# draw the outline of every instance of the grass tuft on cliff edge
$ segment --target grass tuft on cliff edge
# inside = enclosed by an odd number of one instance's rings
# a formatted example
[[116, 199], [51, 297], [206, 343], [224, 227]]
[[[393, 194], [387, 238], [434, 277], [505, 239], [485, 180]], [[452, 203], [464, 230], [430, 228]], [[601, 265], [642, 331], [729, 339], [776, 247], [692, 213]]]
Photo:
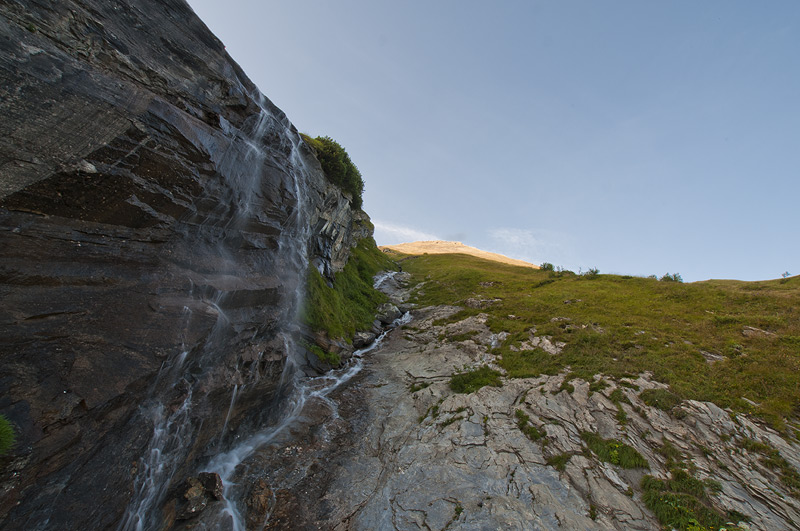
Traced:
[[[464, 255], [428, 255], [409, 257], [395, 253], [405, 270], [412, 274], [412, 282], [422, 283], [415, 302], [421, 305], [459, 304], [465, 308], [447, 321], [454, 322], [479, 313], [488, 313], [488, 325], [493, 333], [510, 332], [509, 336], [495, 351], [509, 377], [535, 377], [541, 374], [556, 374], [569, 367], [574, 376], [592, 381], [592, 376], [599, 373], [618, 378], [634, 376], [648, 370], [655, 379], [668, 384], [677, 398], [709, 401], [736, 411], [755, 414], [786, 434], [798, 435], [800, 403], [800, 277], [756, 282], [721, 280], [691, 283], [664, 282], [651, 278], [598, 274], [588, 277], [572, 273], [515, 267]], [[532, 333], [567, 343], [561, 353], [554, 356], [538, 348], [522, 348]], [[466, 308], [466, 299], [499, 300], [482, 308]]]
[[352, 250], [348, 262], [342, 271], [336, 274], [332, 285], [313, 267], [309, 268], [306, 286], [306, 294], [301, 314], [301, 320], [315, 332], [324, 331], [330, 339], [343, 339], [350, 342], [356, 331], [369, 329], [373, 323], [377, 307], [387, 301], [387, 296], [373, 288], [373, 276], [381, 271], [397, 269], [397, 265], [377, 248], [373, 238], [363, 238]]

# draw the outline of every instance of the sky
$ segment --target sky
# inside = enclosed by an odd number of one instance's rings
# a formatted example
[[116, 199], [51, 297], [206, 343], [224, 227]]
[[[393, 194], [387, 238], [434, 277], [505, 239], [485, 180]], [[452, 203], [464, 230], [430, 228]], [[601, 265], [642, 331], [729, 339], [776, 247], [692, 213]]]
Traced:
[[365, 180], [364, 210], [371, 216], [378, 245], [433, 239], [451, 240], [538, 264], [548, 262], [577, 272], [596, 267], [600, 272], [647, 276], [678, 272], [686, 282], [718, 278], [762, 280], [800, 272], [800, 1], [600, 1], [342, 0], [188, 0], [191, 6], [265, 95], [284, 111], [301, 133], [334, 137], [348, 152]]

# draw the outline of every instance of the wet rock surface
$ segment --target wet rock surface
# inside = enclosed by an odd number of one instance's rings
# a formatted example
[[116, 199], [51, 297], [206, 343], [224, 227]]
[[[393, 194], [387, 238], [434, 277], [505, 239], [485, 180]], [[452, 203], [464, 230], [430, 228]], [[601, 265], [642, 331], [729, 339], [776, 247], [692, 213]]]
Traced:
[[[709, 402], [683, 401], [669, 411], [647, 405], [640, 397], [641, 392], [666, 388], [646, 375], [617, 381], [598, 375], [591, 382], [575, 379], [564, 383], [565, 374], [522, 379], [503, 379], [503, 387], [485, 387], [471, 394], [454, 394], [449, 387], [449, 376], [464, 367], [493, 362], [488, 349], [497, 336], [489, 331], [480, 315], [442, 326], [432, 324], [459, 311], [455, 306], [416, 309], [412, 323], [394, 332], [379, 349], [366, 356], [363, 372], [333, 397], [339, 408], [335, 414], [325, 407], [298, 432], [295, 445], [279, 449], [263, 464], [271, 473], [276, 502], [267, 522], [268, 529], [627, 529], [657, 530], [662, 527], [643, 501], [642, 477], [646, 474], [663, 479], [671, 477], [667, 447], [701, 480], [716, 486], [709, 500], [722, 514], [734, 511], [750, 520], [738, 522], [746, 529], [794, 529], [800, 521], [800, 503], [758, 452], [746, 449], [746, 441], [756, 441], [774, 448], [796, 469], [800, 463], [800, 447], [744, 415], [735, 416]], [[580, 436], [585, 431], [622, 442], [639, 451], [650, 467], [627, 469], [599, 459]], [[542, 435], [534, 441], [520, 429], [519, 410]], [[472, 330], [469, 340], [449, 342], [440, 338]], [[294, 465], [280, 463], [281, 453], [294, 459]], [[620, 421], [620, 407], [627, 419]]]
[[318, 163], [283, 113], [260, 93], [183, 0], [110, 2], [95, 0], [35, 1], [0, 4], [0, 247], [4, 252], [0, 271], [0, 409], [18, 429], [19, 442], [0, 473], [0, 529], [68, 529], [116, 527], [147, 470], [141, 459], [153, 437], [157, 396], [167, 418], [180, 418], [190, 436], [169, 488], [174, 491], [219, 444], [223, 429], [256, 424], [277, 388], [287, 355], [281, 325], [291, 316], [306, 257], [327, 276], [344, 266], [353, 243], [371, 232], [369, 218], [325, 179]]

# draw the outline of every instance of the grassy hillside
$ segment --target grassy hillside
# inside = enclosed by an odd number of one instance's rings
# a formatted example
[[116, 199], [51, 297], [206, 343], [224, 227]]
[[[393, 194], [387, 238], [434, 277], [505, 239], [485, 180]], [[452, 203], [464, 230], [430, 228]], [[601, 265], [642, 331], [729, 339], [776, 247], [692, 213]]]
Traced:
[[[554, 374], [568, 367], [575, 375], [586, 378], [599, 373], [619, 378], [649, 371], [681, 398], [711, 401], [723, 407], [758, 415], [780, 430], [797, 436], [795, 420], [800, 406], [800, 277], [763, 282], [711, 281], [687, 284], [647, 278], [597, 274], [579, 276], [572, 273], [527, 269], [487, 261], [464, 255], [429, 255], [410, 257], [396, 254], [404, 269], [412, 273], [415, 281], [421, 285], [415, 302], [423, 305], [456, 304], [466, 308], [450, 320], [455, 321], [483, 312], [490, 315], [488, 323], [493, 332], [510, 334], [495, 351], [503, 356], [500, 364], [512, 378]], [[560, 354], [552, 355], [524, 344], [534, 326], [536, 336], [552, 336], [551, 341], [567, 343]]]
[[367, 330], [371, 327], [377, 307], [387, 300], [386, 296], [373, 288], [373, 276], [380, 271], [396, 269], [396, 265], [383, 253], [376, 246], [373, 238], [364, 238], [352, 249], [350, 257], [343, 271], [336, 274], [334, 280], [331, 284], [314, 268], [309, 268], [306, 287], [306, 295], [301, 314], [302, 321], [313, 331], [324, 331], [329, 338], [350, 341], [356, 330]]

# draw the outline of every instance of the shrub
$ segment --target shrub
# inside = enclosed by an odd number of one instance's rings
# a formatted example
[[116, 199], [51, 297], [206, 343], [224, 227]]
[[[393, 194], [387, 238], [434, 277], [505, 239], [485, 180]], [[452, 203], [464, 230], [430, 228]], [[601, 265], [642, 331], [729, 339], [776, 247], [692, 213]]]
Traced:
[[681, 275], [678, 273], [671, 274], [667, 273], [658, 280], [666, 282], [675, 282], [682, 283], [683, 281]]
[[16, 435], [12, 424], [4, 415], [0, 415], [0, 456], [6, 455], [16, 441]]
[[543, 271], [553, 271], [555, 270], [555, 266], [551, 263], [547, 262], [545, 262], [540, 265], [540, 269]]
[[597, 268], [589, 268], [589, 269], [581, 275], [585, 278], [594, 278], [598, 276], [599, 274], [599, 269]]
[[465, 372], [455, 374], [451, 377], [450, 384], [450, 388], [457, 393], [471, 393], [485, 386], [501, 387], [500, 373], [487, 366], [483, 366]]
[[350, 158], [346, 151], [338, 142], [327, 136], [319, 136], [313, 139], [306, 135], [302, 135], [303, 139], [314, 151], [325, 174], [331, 182], [352, 196], [351, 203], [354, 208], [361, 208], [364, 183], [360, 172]]

